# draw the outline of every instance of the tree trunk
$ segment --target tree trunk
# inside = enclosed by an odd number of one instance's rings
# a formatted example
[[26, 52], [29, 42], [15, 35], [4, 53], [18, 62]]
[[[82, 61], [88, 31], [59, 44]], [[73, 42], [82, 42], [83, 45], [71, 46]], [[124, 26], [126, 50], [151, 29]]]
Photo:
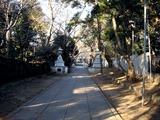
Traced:
[[120, 40], [117, 30], [117, 24], [114, 16], [112, 16], [112, 23], [114, 32], [117, 42], [118, 47], [120, 50], [122, 46]]
[[11, 40], [10, 42], [11, 36], [11, 34], [10, 30], [8, 30], [5, 35], [5, 39], [7, 43], [7, 57], [10, 57], [10, 44]]
[[128, 77], [127, 75], [128, 79], [129, 80], [133, 82], [137, 81], [136, 80], [136, 76], [133, 63], [129, 57], [127, 57], [125, 58], [128, 64]]
[[[132, 62], [129, 57], [130, 56], [126, 57], [125, 58], [126, 62], [127, 60], [128, 66], [127, 78], [132, 81], [135, 81], [136, 79], [134, 68], [134, 66]], [[116, 21], [114, 16], [112, 16], [112, 22], [115, 36], [117, 41], [118, 49], [118, 53], [121, 53], [124, 57], [122, 49], [122, 45], [117, 31], [117, 26]], [[121, 66], [122, 68], [124, 67], [122, 66]]]
[[98, 45], [100, 53], [100, 70], [101, 74], [103, 74], [103, 70], [102, 59], [102, 49], [101, 36], [101, 25], [98, 17], [97, 15], [97, 19], [98, 33]]
[[120, 63], [120, 60], [118, 58], [118, 63], [117, 63], [120, 68], [122, 71], [123, 72], [127, 75], [127, 72]]
[[114, 65], [113, 64], [112, 60], [111, 60], [109, 55], [105, 54], [105, 59], [106, 59], [108, 63], [108, 67], [110, 68]]

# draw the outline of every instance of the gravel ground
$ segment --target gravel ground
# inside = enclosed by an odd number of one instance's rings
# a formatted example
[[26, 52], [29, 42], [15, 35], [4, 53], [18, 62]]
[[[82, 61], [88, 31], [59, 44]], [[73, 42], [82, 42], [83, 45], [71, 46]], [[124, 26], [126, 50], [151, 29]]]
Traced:
[[[0, 120], [6, 119], [5, 118], [5, 116], [12, 112], [14, 110], [19, 107], [26, 102], [40, 93], [59, 80], [60, 78], [60, 75], [55, 74], [53, 73], [49, 73], [51, 74], [42, 75], [31, 78], [29, 78], [25, 79], [10, 83], [6, 84], [0, 86]], [[62, 77], [65, 75], [63, 74], [61, 77]]]

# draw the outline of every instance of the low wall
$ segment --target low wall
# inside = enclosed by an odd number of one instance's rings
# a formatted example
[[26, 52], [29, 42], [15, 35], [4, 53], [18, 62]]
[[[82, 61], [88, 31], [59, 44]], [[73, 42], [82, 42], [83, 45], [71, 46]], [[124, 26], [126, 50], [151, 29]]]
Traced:
[[[142, 55], [137, 56], [139, 55], [133, 55], [131, 58], [131, 59], [133, 62], [135, 68], [135, 72], [137, 75], [141, 75], [141, 77], [143, 73], [144, 61], [144, 54], [140, 54]], [[128, 68], [128, 65], [126, 61], [122, 58], [120, 60], [120, 64], [122, 65], [125, 70], [129, 69]], [[148, 73], [148, 67], [149, 69], [148, 64], [148, 59], [149, 53], [146, 53], [146, 63], [147, 63], [145, 67], [145, 72]], [[117, 63], [117, 62], [116, 58], [113, 62], [114, 67], [119, 68], [120, 69]]]
[[66, 66], [51, 66], [51, 71], [57, 73], [68, 73], [68, 67]]
[[90, 73], [96, 73], [100, 72], [101, 69], [98, 67], [88, 67], [89, 74]]
[[[133, 62], [135, 70], [135, 73], [140, 76], [144, 75], [143, 74], [144, 60], [144, 54], [140, 55], [133, 55], [131, 58]], [[156, 83], [160, 83], [160, 73], [159, 75], [160, 71], [160, 68], [158, 67], [156, 68], [153, 64], [155, 63], [152, 63], [152, 68], [151, 72], [152, 70], [152, 74], [151, 76], [153, 81], [158, 82]], [[145, 69], [146, 75], [149, 79], [150, 78], [149, 61], [149, 53], [146, 53], [146, 64]], [[128, 65], [126, 61], [122, 58], [120, 60], [120, 64], [122, 65], [125, 70], [129, 69], [128, 68]], [[119, 69], [120, 69], [117, 63], [118, 62], [115, 58], [115, 60], [113, 60], [113, 63], [114, 67], [118, 68]]]

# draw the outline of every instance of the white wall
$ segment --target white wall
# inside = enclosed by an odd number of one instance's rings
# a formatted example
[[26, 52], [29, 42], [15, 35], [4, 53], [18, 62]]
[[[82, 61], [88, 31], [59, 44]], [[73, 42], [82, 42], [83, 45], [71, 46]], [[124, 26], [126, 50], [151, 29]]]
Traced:
[[[131, 56], [131, 58], [133, 62], [135, 69], [135, 73], [138, 75], [142, 75], [143, 71], [144, 61], [144, 54], [138, 56], [136, 53], [135, 55]], [[129, 69], [128, 68], [128, 65], [126, 61], [122, 58], [120, 60], [120, 64], [122, 65], [125, 70]], [[146, 53], [146, 64], [145, 69], [147, 73], [148, 70], [148, 59], [149, 53]], [[113, 62], [114, 67], [119, 68], [117, 62], [116, 58]]]

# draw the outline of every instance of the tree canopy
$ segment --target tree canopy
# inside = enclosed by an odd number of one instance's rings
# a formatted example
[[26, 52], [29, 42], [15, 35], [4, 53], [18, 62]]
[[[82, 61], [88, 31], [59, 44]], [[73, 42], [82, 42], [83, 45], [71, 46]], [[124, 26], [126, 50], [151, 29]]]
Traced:
[[[131, 55], [134, 53], [135, 54], [142, 54], [143, 52], [144, 47], [143, 43], [144, 43], [143, 37], [144, 23], [143, 19], [144, 15], [143, 9], [144, 11], [144, 5], [143, 1], [139, 0], [100, 0], [96, 1], [92, 0], [84, 0], [83, 2], [87, 4], [92, 4], [93, 6], [92, 10], [88, 15], [85, 20], [80, 20], [80, 17], [74, 17], [70, 23], [71, 26], [74, 26], [78, 24], [81, 24], [82, 28], [85, 29], [82, 36], [86, 38], [85, 43], [89, 46], [93, 47], [93, 45], [91, 41], [95, 41], [96, 43], [96, 39], [100, 41], [98, 43], [99, 49], [103, 50], [103, 54], [105, 55], [108, 60], [112, 58], [116, 58], [118, 59], [123, 57], [127, 62], [129, 67], [127, 72], [126, 73], [130, 80], [135, 80], [134, 66], [131, 59]], [[159, 30], [160, 17], [159, 12], [160, 14], [159, 5], [159, 1], [152, 0], [148, 0], [147, 3], [147, 33], [150, 37], [151, 41], [151, 47], [153, 55], [158, 55], [155, 57], [158, 57], [159, 35], [160, 31]], [[68, 1], [63, 1], [67, 4], [73, 4], [72, 6], [74, 7], [81, 6], [82, 1], [76, 1], [76, 3], [72, 0], [66, 0]], [[124, 71], [123, 66], [119, 66], [123, 69]]]
[[[12, 0], [0, 0], [0, 55], [24, 61], [29, 61], [41, 59], [48, 60], [52, 56], [56, 57], [56, 51], [60, 45], [64, 50], [64, 59], [72, 61], [74, 55], [78, 53], [78, 51], [76, 48], [76, 42], [80, 40], [84, 42], [84, 44], [90, 47], [91, 51], [97, 48], [96, 44], [100, 50], [102, 55], [110, 62], [113, 57], [118, 59], [122, 57], [126, 60], [129, 66], [128, 71], [125, 71], [127, 75], [132, 76], [130, 79], [134, 79], [134, 66], [130, 58], [132, 54], [143, 54], [143, 26], [144, 28], [143, 20], [144, 14], [143, 9], [144, 5], [142, 0], [100, 0], [96, 1], [92, 0], [85, 0], [81, 1], [67, 0], [57, 1], [58, 7], [54, 6], [55, 1], [49, 0], [47, 1], [50, 12], [51, 18], [46, 18], [38, 1], [39, 0], [24, 0], [20, 2]], [[147, 0], [147, 34], [149, 34], [151, 41], [151, 46], [153, 55], [159, 56], [160, 34], [159, 23], [160, 25], [160, 2], [153, 0]], [[67, 19], [60, 22], [56, 22], [57, 13], [64, 11], [60, 8], [64, 8], [70, 6], [80, 10], [70, 19], [69, 24]], [[83, 19], [81, 19], [84, 11], [87, 6], [92, 6], [92, 10], [88, 11], [88, 15]], [[69, 16], [69, 13], [64, 12], [65, 16]], [[133, 75], [129, 75], [130, 72]], [[123, 66], [121, 66], [123, 70]]]

